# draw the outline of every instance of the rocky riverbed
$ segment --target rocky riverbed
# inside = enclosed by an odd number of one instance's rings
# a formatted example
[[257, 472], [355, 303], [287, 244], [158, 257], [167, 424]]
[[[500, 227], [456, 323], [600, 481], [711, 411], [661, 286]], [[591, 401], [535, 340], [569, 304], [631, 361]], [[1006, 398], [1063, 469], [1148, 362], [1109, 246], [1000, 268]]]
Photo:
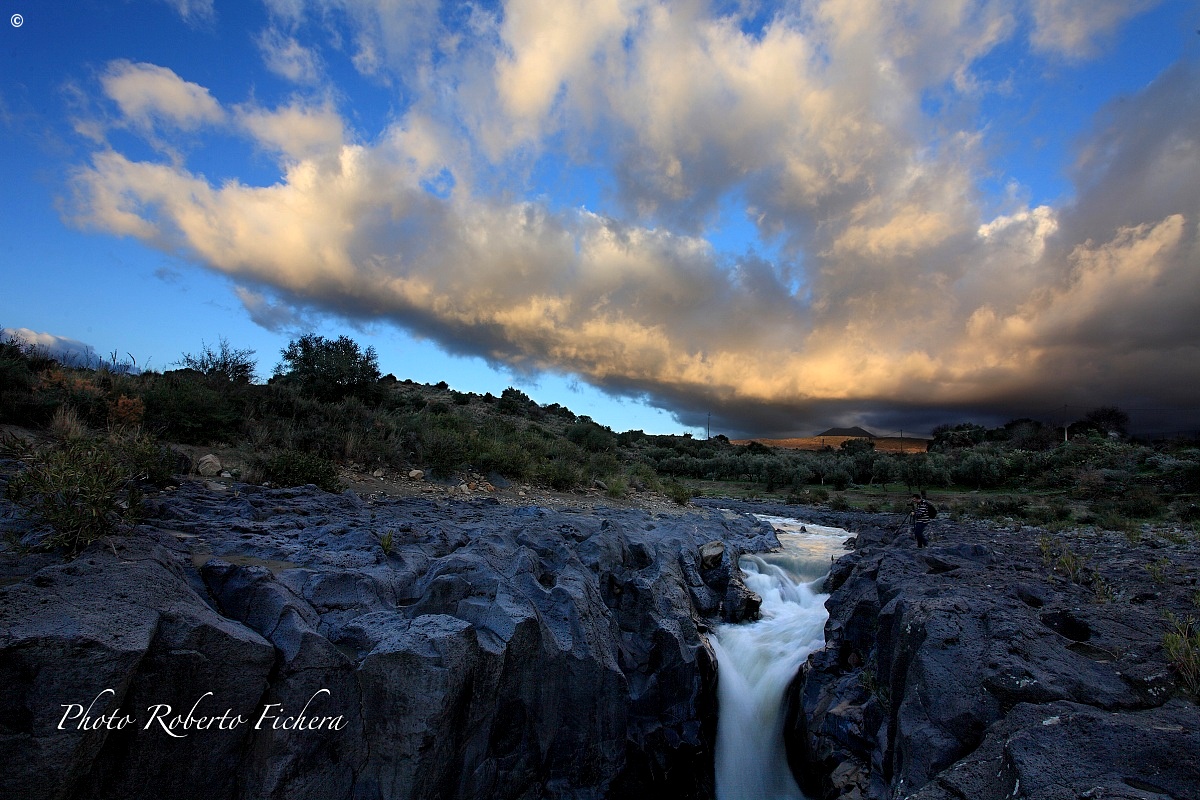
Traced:
[[[1163, 645], [1168, 612], [1181, 618], [1198, 614], [1200, 551], [1195, 541], [1148, 531], [1138, 536], [1089, 529], [1052, 533], [1017, 524], [935, 521], [932, 546], [921, 550], [893, 515], [805, 513], [812, 521], [843, 526], [855, 533], [854, 551], [836, 562], [828, 579], [826, 648], [812, 656], [789, 688], [786, 738], [792, 765], [809, 797], [830, 799], [995, 800], [1018, 797], [1040, 800], [1200, 798], [1200, 708], [1181, 688]], [[795, 516], [794, 509], [724, 502], [724, 506]]]
[[[355, 493], [186, 482], [148, 502], [150, 518], [131, 535], [98, 541], [71, 562], [7, 545], [0, 572], [0, 750], [0, 797], [43, 798], [578, 798], [711, 796], [716, 669], [704, 632], [712, 622], [744, 616], [755, 606], [733, 568], [738, 552], [775, 546], [773, 530], [740, 514], [719, 511], [661, 514], [630, 508], [559, 509], [502, 504], [494, 499], [362, 498]], [[9, 530], [30, 540], [37, 530], [9, 518]]]
[[0, 559], [0, 798], [712, 798], [717, 671], [706, 636], [714, 623], [751, 614], [756, 606], [734, 569], [738, 554], [776, 547], [775, 533], [751, 513], [797, 517], [850, 530], [853, 550], [831, 567], [827, 648], [811, 657], [789, 689], [787, 740], [794, 771], [813, 798], [1200, 798], [1200, 710], [1180, 689], [1162, 646], [1165, 611], [1195, 614], [1197, 547], [1149, 534], [1136, 543], [1114, 533], [1047, 534], [1030, 528], [937, 521], [931, 548], [917, 550], [893, 517], [716, 500], [687, 509], [550, 498], [395, 496], [258, 487], [230, 482], [185, 482], [149, 501], [150, 517], [131, 535], [102, 540], [71, 561], [25, 549], [38, 530], [6, 507], [0, 520], [8, 534]]

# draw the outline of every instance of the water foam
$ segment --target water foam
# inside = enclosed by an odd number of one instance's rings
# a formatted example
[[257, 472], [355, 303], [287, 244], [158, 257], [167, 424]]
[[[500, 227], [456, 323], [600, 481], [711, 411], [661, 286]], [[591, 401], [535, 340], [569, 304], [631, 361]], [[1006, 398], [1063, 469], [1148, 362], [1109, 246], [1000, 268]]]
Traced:
[[740, 561], [747, 587], [763, 597], [761, 620], [752, 623], [718, 626], [713, 644], [718, 663], [720, 705], [716, 757], [717, 800], [804, 800], [788, 768], [782, 735], [783, 692], [809, 654], [824, 646], [824, 627], [828, 614], [823, 604], [828, 596], [817, 591], [834, 556], [842, 551], [847, 532], [841, 529], [810, 525], [791, 519], [763, 517], [780, 532], [781, 552], [743, 556]]

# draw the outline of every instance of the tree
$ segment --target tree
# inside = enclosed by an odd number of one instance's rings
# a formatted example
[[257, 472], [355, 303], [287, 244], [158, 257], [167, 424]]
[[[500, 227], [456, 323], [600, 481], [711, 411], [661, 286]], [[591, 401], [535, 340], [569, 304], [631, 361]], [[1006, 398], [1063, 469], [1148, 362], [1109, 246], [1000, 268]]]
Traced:
[[932, 432], [933, 439], [931, 449], [946, 450], [953, 448], [970, 448], [982, 442], [986, 437], [987, 432], [983, 425], [975, 423], [962, 423], [955, 425], [945, 424], [935, 427]]
[[253, 358], [254, 350], [233, 348], [225, 337], [220, 337], [216, 351], [202, 341], [202, 349], [199, 355], [184, 353], [178, 363], [185, 368], [195, 370], [208, 377], [222, 379], [231, 383], [248, 384], [253, 381], [257, 363]]
[[283, 361], [274, 368], [275, 380], [297, 385], [303, 392], [320, 400], [336, 401], [352, 395], [367, 401], [378, 399], [380, 374], [377, 355], [373, 347], [361, 350], [358, 344], [344, 334], [333, 340], [314, 334], [304, 334], [300, 339], [291, 341], [286, 349], [281, 351]]
[[1106, 435], [1116, 434], [1122, 436], [1126, 434], [1130, 419], [1128, 414], [1115, 406], [1105, 406], [1091, 410], [1084, 416], [1082, 423], [1087, 427], [1098, 431]]

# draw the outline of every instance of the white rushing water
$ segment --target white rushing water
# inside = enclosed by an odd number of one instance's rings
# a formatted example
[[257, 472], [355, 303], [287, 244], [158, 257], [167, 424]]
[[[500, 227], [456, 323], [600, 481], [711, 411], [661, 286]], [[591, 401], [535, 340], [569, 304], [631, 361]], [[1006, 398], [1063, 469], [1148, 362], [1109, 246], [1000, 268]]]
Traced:
[[834, 557], [844, 552], [845, 530], [805, 524], [793, 519], [763, 517], [777, 529], [783, 549], [778, 553], [744, 555], [740, 561], [747, 587], [762, 597], [761, 620], [752, 623], [719, 625], [712, 643], [718, 660], [719, 713], [716, 758], [716, 788], [718, 800], [800, 800], [804, 799], [788, 768], [782, 735], [783, 692], [809, 654], [824, 645], [825, 601], [828, 596], [816, 592]]

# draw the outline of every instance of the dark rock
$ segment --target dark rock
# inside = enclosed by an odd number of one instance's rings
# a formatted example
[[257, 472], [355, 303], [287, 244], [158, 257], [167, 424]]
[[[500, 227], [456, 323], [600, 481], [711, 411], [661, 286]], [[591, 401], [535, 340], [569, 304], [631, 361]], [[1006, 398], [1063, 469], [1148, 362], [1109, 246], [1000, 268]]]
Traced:
[[1111, 714], [1086, 705], [1066, 702], [1019, 706], [990, 730], [978, 749], [911, 796], [912, 800], [948, 800], [966, 797], [990, 800], [1019, 796], [1034, 798], [1195, 798], [1200, 784], [1200, 732], [1195, 728], [1196, 706], [1175, 701], [1164, 706], [1135, 713]]
[[[721, 512], [659, 516], [615, 508], [576, 513], [476, 501], [388, 500], [368, 504], [354, 495], [235, 485], [220, 496], [188, 483], [152, 503], [154, 519], [134, 536], [96, 544], [70, 564], [40, 562], [0, 589], [0, 746], [14, 761], [0, 776], [0, 796], [30, 798], [152, 797], [157, 798], [499, 798], [641, 796], [710, 797], [716, 713], [716, 664], [702, 633], [733, 600], [743, 616], [754, 612], [756, 599], [741, 582], [736, 555], [777, 544], [770, 530], [748, 517]], [[148, 709], [161, 703], [184, 715], [199, 700], [198, 714], [243, 716], [247, 721], [228, 730], [193, 730], [180, 739], [147, 722]], [[118, 730], [59, 730], [63, 704], [88, 704], [98, 695], [95, 712], [120, 710], [139, 720]], [[291, 730], [275, 724], [302, 711], [334, 728]], [[704, 568], [699, 548], [716, 540], [725, 543], [719, 563]], [[389, 531], [389, 553], [379, 543]]]
[[[255, 632], [214, 612], [188, 585], [170, 552], [149, 542], [114, 540], [111, 547], [93, 547], [72, 563], [44, 568], [33, 580], [0, 588], [0, 722], [0, 744], [10, 765], [0, 776], [0, 796], [25, 798], [143, 796], [150, 785], [158, 796], [233, 796], [238, 765], [252, 735], [248, 725], [232, 730], [192, 730], [182, 739], [167, 734], [160, 723], [198, 706], [198, 714], [220, 714], [226, 709], [253, 709], [264, 693], [274, 661], [274, 648]], [[92, 716], [133, 717], [137, 723], [120, 725], [116, 719], [92, 729], [79, 729], [88, 707]], [[63, 720], [78, 705], [80, 715]]]
[[[1119, 598], [1137, 598], [1148, 579], [1143, 565], [1160, 556], [1130, 557], [1130, 542], [1080, 534], [1069, 543], [1075, 554], [1091, 571], [1077, 570], [1075, 583], [1053, 572], [1027, 529], [1015, 532], [938, 522], [934, 546], [920, 551], [904, 541], [859, 533], [856, 549], [834, 567], [825, 585], [831, 592], [825, 650], [813, 655], [788, 689], [786, 727], [789, 761], [808, 794], [828, 798], [966, 798], [1187, 797], [1200, 796], [1196, 770], [1200, 713], [1192, 703], [1167, 702], [1175, 689], [1162, 644], [1163, 622], [1145, 607]], [[1170, 589], [1170, 607], [1186, 615], [1191, 586]], [[1146, 744], [1159, 728], [1172, 736], [1157, 735], [1179, 756], [1174, 762]], [[1200, 559], [1192, 549], [1178, 548], [1179, 569]]]

